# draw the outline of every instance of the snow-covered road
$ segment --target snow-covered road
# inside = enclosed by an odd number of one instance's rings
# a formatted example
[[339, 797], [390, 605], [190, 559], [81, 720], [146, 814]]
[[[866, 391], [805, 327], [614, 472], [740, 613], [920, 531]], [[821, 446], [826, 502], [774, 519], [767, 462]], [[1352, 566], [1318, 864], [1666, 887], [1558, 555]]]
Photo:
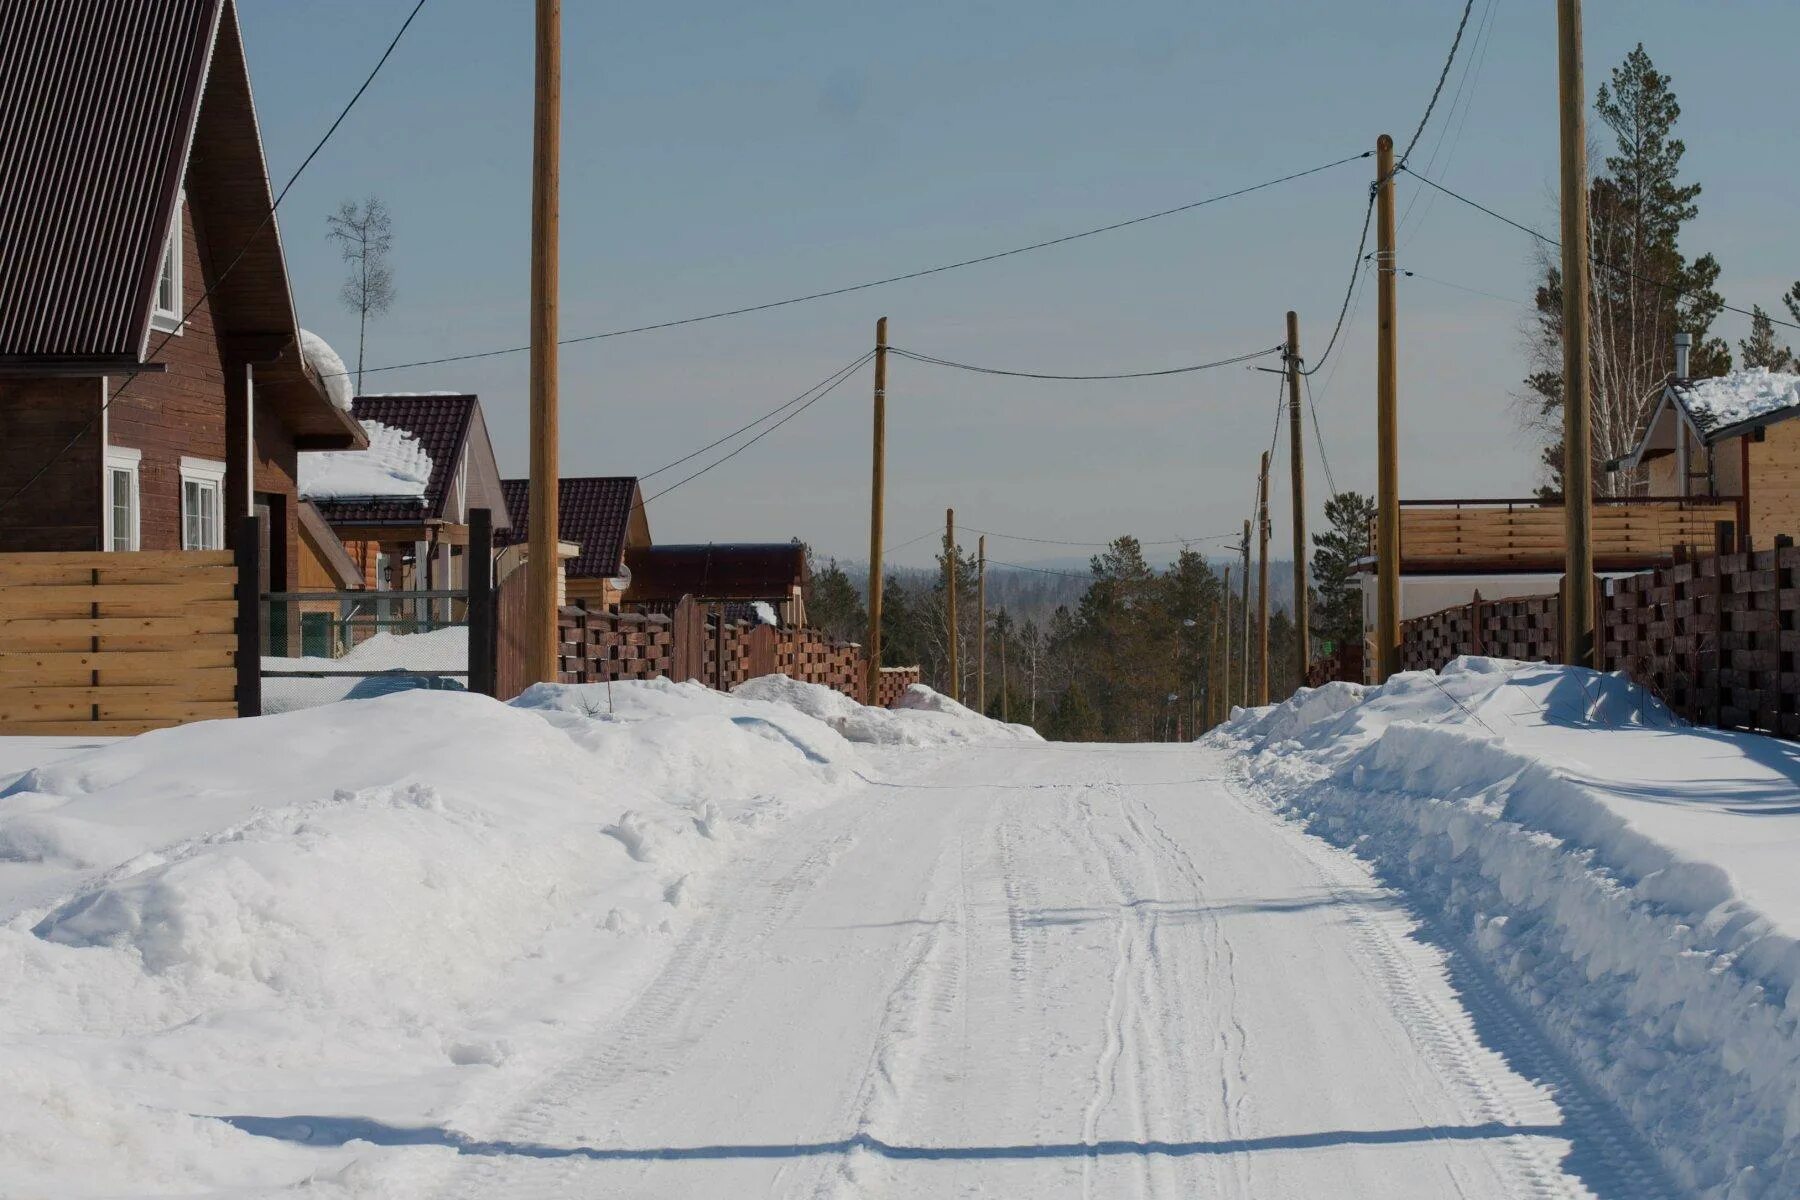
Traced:
[[443, 1197], [1058, 1196], [1418, 1197], [1657, 1196], [1662, 1187], [1639, 1169], [1646, 1156], [1577, 1084], [1544, 1089], [1564, 1077], [1540, 1038], [1467, 964], [1433, 944], [1359, 861], [1286, 823], [1244, 782], [1228, 752], [1201, 746], [1018, 745], [872, 753], [876, 783], [788, 823], [766, 848], [723, 869], [707, 884], [707, 903], [663, 969], [631, 1000], [574, 1023], [558, 1069], [458, 1120], [463, 1153], [440, 1164]]

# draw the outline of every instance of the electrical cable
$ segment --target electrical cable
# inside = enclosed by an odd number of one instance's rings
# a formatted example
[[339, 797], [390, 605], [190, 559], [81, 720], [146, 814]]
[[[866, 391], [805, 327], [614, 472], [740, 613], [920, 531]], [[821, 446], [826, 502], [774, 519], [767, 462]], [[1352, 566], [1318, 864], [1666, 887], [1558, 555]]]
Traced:
[[[1562, 242], [1512, 219], [1417, 172], [1407, 169], [1407, 173], [1446, 195], [1552, 247], [1561, 248]], [[1626, 267], [1620, 266], [1590, 254], [1589, 261], [1593, 265], [1676, 295], [1688, 295], [1691, 291], [1670, 283], [1643, 275]], [[1755, 319], [1756, 313], [1720, 301], [1720, 309]], [[1772, 324], [1800, 331], [1800, 324], [1765, 315]]]
[[[557, 345], [564, 346], [667, 329], [753, 313], [838, 296], [999, 260], [1110, 232], [1189, 211], [1310, 176], [1372, 155], [1373, 151], [1364, 151], [1279, 177], [1195, 201], [1067, 235], [920, 270], [783, 299], [660, 322], [561, 339]], [[528, 351], [528, 344], [486, 351], [366, 368], [365, 374], [481, 359]]]
[[[195, 312], [222, 285], [273, 221], [277, 210], [301, 175], [322, 150], [375, 79], [424, 5], [427, 0], [418, 0], [360, 86], [341, 109], [331, 124], [290, 176], [272, 202], [268, 211], [223, 270], [216, 275], [197, 298], [145, 356], [146, 363], [161, 352]], [[89, 420], [22, 485], [0, 504], [0, 513], [9, 507], [42, 478], [56, 462], [90, 432], [116, 400], [120, 398], [142, 372], [127, 369], [125, 382], [110, 395]]]
[[873, 359], [876, 351], [870, 350], [850, 364], [836, 372], [820, 385], [815, 385], [816, 394], [784, 417], [717, 460], [639, 502], [638, 507], [646, 507], [651, 502], [702, 476], [733, 458], [806, 411], [849, 378], [862, 366]]
[[1309, 377], [1303, 376], [1309, 412], [1310, 412], [1321, 463], [1331, 496], [1339, 493], [1329, 461], [1326, 445], [1313, 396]]
[[1371, 184], [1363, 223], [1353, 264], [1352, 274], [1346, 288], [1345, 296], [1325, 350], [1306, 374], [1311, 374], [1321, 369], [1329, 359], [1343, 329], [1353, 296], [1356, 290], [1367, 255], [1367, 240], [1375, 209], [1379, 184]]
[[[1464, 60], [1464, 68], [1447, 117], [1424, 167], [1425, 173], [1432, 173], [1437, 163], [1440, 152], [1444, 152], [1444, 171], [1448, 171], [1473, 109], [1480, 78], [1491, 44], [1497, 0], [1486, 0], [1483, 13], [1478, 20], [1470, 57]], [[1435, 205], [1436, 194], [1414, 190], [1399, 220], [1399, 244], [1402, 251], [1409, 247], [1424, 225]], [[1408, 231], [1408, 221], [1421, 196], [1426, 198], [1417, 223]], [[1456, 125], [1454, 134], [1449, 133], [1453, 121]], [[1456, 115], [1459, 104], [1462, 108], [1460, 119]]]
[[890, 352], [916, 362], [982, 374], [1053, 381], [1090, 381], [1135, 379], [1179, 375], [1243, 363], [1278, 352], [1283, 348], [1276, 346], [1209, 362], [1171, 368], [1131, 372], [1088, 374], [1055, 374], [1002, 369], [961, 363], [897, 347], [889, 347]]
[[1405, 277], [1414, 278], [1434, 284], [1503, 302], [1512, 305], [1530, 308], [1532, 305], [1519, 299], [1481, 290], [1423, 274], [1413, 270], [1403, 270], [1399, 273]]
[[[1101, 542], [1081, 541], [1012, 535], [966, 525], [959, 528], [990, 537], [1021, 542], [1087, 548], [1106, 548], [1113, 545], [1113, 541]], [[1139, 546], [1156, 547], [1178, 545], [1186, 546], [1195, 543], [1234, 536], [1233, 532], [1183, 538], [1143, 541], [1139, 541]]]
[[1012, 569], [1091, 582], [1095, 578], [1090, 574], [1078, 573], [1030, 566], [1002, 561], [990, 558], [987, 561], [990, 566], [1000, 566]]
[[1429, 121], [1455, 59], [1475, 0], [1466, 0], [1465, 5], [1450, 50], [1430, 99], [1417, 127], [1398, 160], [1396, 170], [1403, 168]]

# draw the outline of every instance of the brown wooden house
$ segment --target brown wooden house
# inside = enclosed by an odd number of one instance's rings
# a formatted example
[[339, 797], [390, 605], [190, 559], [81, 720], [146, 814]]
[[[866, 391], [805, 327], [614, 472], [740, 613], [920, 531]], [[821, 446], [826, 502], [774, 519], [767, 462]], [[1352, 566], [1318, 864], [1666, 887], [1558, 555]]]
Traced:
[[[594, 607], [614, 606], [624, 599], [629, 555], [651, 545], [649, 526], [636, 477], [566, 477], [559, 479], [558, 500], [559, 540], [575, 547], [563, 566], [563, 595], [566, 603], [585, 602]], [[529, 481], [511, 478], [502, 484], [512, 523], [511, 529], [496, 539], [502, 545], [522, 548], [529, 533]]]
[[0, 306], [0, 551], [220, 549], [230, 547], [242, 516], [266, 511], [268, 585], [281, 590], [297, 580], [301, 514], [294, 480], [299, 451], [363, 446], [362, 430], [330, 398], [303, 357], [233, 0], [66, 0], [53, 4], [8, 3], [0, 18]]
[[805, 625], [804, 597], [809, 584], [806, 547], [797, 541], [785, 543], [678, 544], [641, 547], [626, 554], [631, 581], [623, 599], [630, 604], [665, 605], [687, 596], [706, 603], [739, 606], [766, 603], [782, 626], [797, 627]]
[[451, 393], [399, 393], [356, 396], [351, 411], [372, 442], [366, 450], [308, 456], [302, 467], [303, 489], [356, 563], [368, 589], [453, 588], [466, 585], [470, 511], [487, 507], [497, 533], [511, 524], [489, 431], [476, 395]]

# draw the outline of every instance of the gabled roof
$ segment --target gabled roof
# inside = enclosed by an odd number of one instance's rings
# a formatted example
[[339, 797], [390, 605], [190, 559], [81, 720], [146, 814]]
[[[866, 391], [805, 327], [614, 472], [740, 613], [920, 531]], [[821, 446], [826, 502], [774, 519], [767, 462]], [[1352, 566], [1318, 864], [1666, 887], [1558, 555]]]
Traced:
[[[621, 574], [634, 525], [640, 541], [648, 543], [648, 528], [635, 477], [563, 477], [558, 482], [558, 539], [579, 545], [580, 553], [566, 566], [567, 577], [578, 579], [610, 578]], [[529, 480], [511, 479], [501, 481], [506, 505], [512, 523], [509, 531], [495, 538], [501, 544], [523, 543], [529, 536]]]
[[432, 464], [422, 498], [318, 498], [317, 505], [328, 521], [335, 525], [410, 523], [445, 517], [446, 501], [463, 458], [478, 405], [476, 396], [465, 394], [360, 395], [352, 401], [352, 414], [357, 420], [373, 422], [411, 434]]
[[1800, 415], [1800, 374], [1770, 371], [1766, 368], [1747, 368], [1721, 376], [1702, 379], [1670, 378], [1649, 414], [1633, 452], [1619, 459], [1619, 465], [1635, 468], [1644, 461], [1668, 452], [1672, 443], [1666, 439], [1653, 446], [1665, 413], [1672, 413], [1702, 444], [1711, 445]]
[[635, 602], [675, 599], [685, 594], [708, 600], [785, 601], [795, 586], [804, 586], [807, 580], [806, 549], [798, 542], [780, 543], [751, 543], [660, 545], [633, 550], [626, 557], [633, 576], [627, 598]]
[[225, 0], [60, 0], [56, 3], [9, 2], [0, 8], [0, 41], [9, 67], [0, 75], [0, 356], [137, 360], [149, 318], [152, 288], [177, 201]]

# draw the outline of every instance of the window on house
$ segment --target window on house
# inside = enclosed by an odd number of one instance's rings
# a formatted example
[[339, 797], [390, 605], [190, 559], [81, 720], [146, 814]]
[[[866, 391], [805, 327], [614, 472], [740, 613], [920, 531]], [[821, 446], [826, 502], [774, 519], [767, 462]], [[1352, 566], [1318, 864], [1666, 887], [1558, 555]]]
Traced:
[[181, 493], [182, 547], [188, 550], [215, 550], [224, 548], [222, 497], [225, 469], [224, 463], [185, 457], [181, 461]]
[[182, 261], [183, 257], [182, 216], [186, 204], [183, 195], [165, 242], [153, 302], [152, 323], [155, 328], [180, 333], [182, 316]]
[[109, 447], [106, 452], [105, 471], [106, 484], [105, 545], [111, 551], [134, 551], [140, 549], [139, 488], [139, 474], [140, 452], [132, 449]]

